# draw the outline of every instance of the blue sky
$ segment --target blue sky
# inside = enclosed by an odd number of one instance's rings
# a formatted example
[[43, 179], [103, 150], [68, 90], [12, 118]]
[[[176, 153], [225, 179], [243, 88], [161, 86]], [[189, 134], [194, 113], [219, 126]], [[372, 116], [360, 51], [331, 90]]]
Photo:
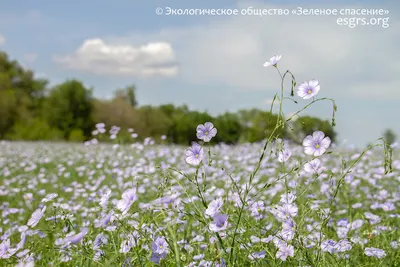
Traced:
[[[268, 109], [270, 101], [279, 88], [279, 77], [273, 68], [263, 68], [262, 64], [275, 54], [284, 54], [279, 64], [282, 71], [289, 69], [294, 73], [298, 82], [314, 79], [320, 80], [321, 87], [320, 96], [335, 98], [338, 104], [337, 129], [340, 139], [361, 146], [379, 137], [385, 128], [392, 128], [400, 136], [400, 125], [398, 117], [400, 113], [400, 52], [397, 47], [400, 40], [399, 14], [400, 4], [396, 1], [310, 1], [242, 1], [127, 1], [49, 1], [39, 0], [35, 1], [1, 1], [0, 6], [0, 49], [4, 50], [27, 67], [34, 69], [38, 76], [46, 77], [54, 84], [69, 78], [77, 78], [93, 88], [96, 96], [105, 98], [110, 97], [115, 89], [135, 83], [140, 104], [159, 104], [163, 103], [186, 104], [192, 109], [206, 110], [213, 114], [253, 107]], [[337, 18], [346, 16], [242, 16], [177, 16], [155, 15], [156, 7], [167, 8], [236, 8], [240, 10], [250, 6], [261, 8], [282, 8], [295, 9], [299, 6], [306, 8], [372, 8], [389, 10], [389, 14], [382, 16], [370, 16], [366, 19], [389, 17], [389, 27], [367, 25], [354, 27], [341, 26], [336, 23]], [[312, 107], [305, 113], [327, 119], [331, 116], [331, 105], [326, 102]], [[307, 101], [301, 100], [298, 105], [289, 104], [284, 110], [288, 115], [302, 107]]]

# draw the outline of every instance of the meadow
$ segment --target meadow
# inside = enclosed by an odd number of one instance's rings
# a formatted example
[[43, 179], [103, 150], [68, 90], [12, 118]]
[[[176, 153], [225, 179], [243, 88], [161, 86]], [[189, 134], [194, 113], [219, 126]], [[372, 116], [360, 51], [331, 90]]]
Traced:
[[[0, 141], [0, 193], [1, 207], [0, 236], [0, 266], [259, 266], [400, 266], [400, 235], [399, 230], [400, 170], [399, 149], [388, 145], [381, 139], [362, 150], [337, 148], [323, 132], [316, 131], [304, 138], [301, 145], [280, 139], [272, 134], [263, 141], [230, 146], [225, 144], [211, 145], [210, 141], [218, 134], [218, 130], [208, 121], [194, 129], [198, 138], [189, 148], [175, 145], [157, 144], [149, 137], [144, 142], [118, 143], [118, 130], [107, 131], [104, 124], [98, 124], [96, 134], [110, 135], [115, 143], [101, 143], [95, 138], [84, 143], [18, 142]], [[314, 81], [297, 86], [297, 94], [308, 103], [301, 111], [317, 101], [330, 99], [314, 99], [320, 88]], [[284, 96], [283, 81], [287, 72], [282, 76], [282, 91], [276, 97], [280, 106], [276, 130], [291, 121], [283, 116], [282, 107]], [[269, 66], [276, 66], [280, 58], [272, 58]], [[291, 98], [296, 83], [292, 80]]]

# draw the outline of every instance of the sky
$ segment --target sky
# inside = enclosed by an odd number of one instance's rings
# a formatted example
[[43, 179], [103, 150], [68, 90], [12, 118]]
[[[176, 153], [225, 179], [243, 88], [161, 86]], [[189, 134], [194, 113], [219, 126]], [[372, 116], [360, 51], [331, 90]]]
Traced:
[[[177, 105], [186, 104], [190, 109], [209, 112], [214, 115], [241, 109], [258, 108], [269, 111], [272, 97], [280, 90], [280, 78], [275, 68], [266, 68], [262, 65], [276, 54], [283, 54], [278, 66], [281, 72], [289, 70], [295, 75], [297, 84], [314, 79], [318, 80], [321, 88], [317, 96], [333, 98], [337, 102], [336, 129], [340, 142], [362, 146], [381, 137], [385, 128], [392, 128], [400, 138], [400, 51], [397, 46], [400, 42], [399, 1], [318, 1], [314, 0], [292, 1], [211, 1], [158, 0], [150, 1], [123, 0], [107, 1], [103, 0], [89, 1], [18, 0], [0, 2], [0, 48], [26, 67], [34, 70], [37, 76], [48, 79], [53, 85], [72, 78], [80, 79], [87, 87], [93, 87], [95, 96], [101, 98], [111, 98], [115, 89], [136, 84], [139, 105], [172, 103]], [[238, 9], [238, 15], [168, 15], [168, 9]], [[313, 105], [302, 114], [330, 120], [332, 112], [332, 103], [323, 101]], [[270, 15], [256, 16], [241, 13], [251, 7], [258, 9], [289, 9], [290, 15]], [[340, 9], [383, 9], [389, 12], [382, 15], [340, 15]], [[337, 9], [338, 15], [294, 15], [291, 11], [299, 9]], [[297, 97], [298, 104], [284, 103], [284, 112], [288, 116], [311, 102]], [[354, 26], [346, 25], [343, 21], [354, 17], [359, 18], [359, 25]], [[156, 14], [157, 8], [161, 8], [163, 15]], [[369, 25], [361, 25], [363, 17]], [[287, 86], [286, 95], [291, 90]]]

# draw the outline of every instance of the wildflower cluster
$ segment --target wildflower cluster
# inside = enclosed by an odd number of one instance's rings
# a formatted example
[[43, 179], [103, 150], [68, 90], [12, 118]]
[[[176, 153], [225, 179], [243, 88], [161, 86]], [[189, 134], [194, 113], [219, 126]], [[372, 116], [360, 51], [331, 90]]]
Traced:
[[[0, 229], [0, 266], [7, 266], [122, 266], [300, 266], [395, 266], [400, 256], [398, 222], [400, 160], [392, 161], [393, 148], [387, 145], [373, 144], [363, 151], [350, 151], [338, 156], [328, 135], [318, 129], [301, 138], [299, 144], [291, 143], [275, 133], [282, 127], [290, 127], [290, 120], [318, 101], [326, 100], [333, 102], [333, 116], [337, 110], [333, 100], [326, 98], [315, 98], [321, 91], [320, 82], [313, 79], [297, 85], [293, 74], [287, 70], [283, 75], [277, 66], [283, 55], [275, 55], [263, 66], [275, 68], [282, 79], [281, 92], [274, 97], [279, 104], [278, 121], [265, 142], [232, 146], [222, 144], [211, 146], [211, 140], [218, 135], [217, 126], [208, 121], [193, 130], [198, 140], [185, 150], [178, 146], [155, 146], [152, 138], [146, 138], [143, 143], [135, 142], [130, 146], [101, 144], [95, 138], [83, 145], [0, 143], [0, 195], [2, 199]], [[107, 131], [105, 123], [98, 123], [93, 136], [109, 133], [109, 139], [116, 140], [121, 129], [116, 126]], [[283, 110], [284, 99], [305, 105], [291, 117], [285, 116]], [[291, 76], [292, 86], [289, 96], [284, 95], [284, 78]], [[377, 155], [381, 147], [386, 155], [383, 162]], [[137, 136], [133, 129], [128, 129], [134, 140]]]

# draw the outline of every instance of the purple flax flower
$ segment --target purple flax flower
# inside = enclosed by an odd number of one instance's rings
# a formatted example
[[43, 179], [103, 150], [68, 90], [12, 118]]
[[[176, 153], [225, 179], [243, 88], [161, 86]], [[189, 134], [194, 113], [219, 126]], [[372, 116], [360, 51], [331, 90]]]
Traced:
[[297, 198], [296, 195], [290, 192], [291, 193], [286, 194], [286, 193], [281, 195], [280, 200], [281, 204], [282, 203], [292, 204], [296, 199]]
[[290, 158], [292, 154], [289, 150], [285, 149], [285, 150], [279, 153], [278, 157], [278, 161], [281, 162], [285, 162]]
[[152, 256], [150, 260], [156, 264], [159, 264], [160, 260], [165, 258], [167, 254], [168, 253], [158, 254], [153, 252], [152, 255]]
[[94, 227], [96, 228], [103, 227], [107, 227], [109, 222], [111, 221], [113, 215], [113, 211], [111, 210], [109, 213], [104, 215], [101, 219], [97, 220], [94, 221]]
[[224, 259], [222, 258], [220, 263], [216, 262], [215, 265], [215, 267], [226, 267], [226, 263]]
[[298, 212], [298, 207], [294, 203], [288, 204], [289, 203], [284, 203], [280, 206], [277, 206], [276, 209], [272, 209], [271, 211], [277, 219], [282, 221], [286, 219], [296, 217]]
[[372, 256], [378, 258], [382, 258], [386, 256], [386, 254], [384, 250], [376, 248], [370, 247], [366, 247], [364, 251], [365, 255], [370, 256]]
[[56, 193], [51, 193], [53, 194], [49, 194], [45, 196], [42, 200], [42, 202], [48, 202], [52, 200], [58, 196], [58, 194]]
[[168, 244], [165, 239], [164, 237], [157, 237], [155, 241], [153, 242], [152, 247], [153, 252], [158, 253], [156, 254], [161, 254], [169, 252], [168, 251]]
[[336, 242], [333, 240], [326, 240], [321, 243], [321, 250], [325, 252], [328, 252], [332, 254], [332, 253], [336, 253], [337, 249], [337, 242]]
[[319, 156], [323, 154], [327, 149], [331, 143], [331, 139], [327, 136], [325, 138], [325, 134], [321, 131], [315, 131], [312, 136], [308, 135], [303, 141], [304, 150], [305, 154], [310, 155]]
[[34, 211], [31, 217], [28, 221], [27, 225], [33, 228], [34, 227], [37, 225], [43, 216], [46, 209], [46, 206], [44, 206], [41, 210], [40, 208]]
[[112, 192], [109, 188], [101, 197], [99, 203], [102, 208], [105, 209], [107, 208], [108, 202]]
[[293, 219], [289, 218], [285, 220], [284, 220], [282, 224], [282, 228], [285, 230], [290, 230], [295, 231], [296, 227], [296, 225]]
[[122, 195], [122, 199], [118, 201], [117, 205], [117, 209], [118, 209], [124, 214], [126, 214], [130, 208], [131, 206], [137, 199], [136, 189], [127, 189]]
[[198, 144], [194, 142], [191, 147], [189, 147], [186, 151], [186, 161], [188, 164], [195, 165], [199, 165], [203, 158], [204, 152], [203, 148]]
[[198, 125], [196, 130], [197, 132], [197, 138], [204, 141], [204, 142], [208, 142], [217, 134], [217, 130], [211, 122], [206, 122], [203, 126], [203, 124]]
[[287, 218], [289, 219], [284, 220], [282, 224], [282, 230], [278, 235], [280, 238], [286, 241], [289, 241], [293, 239], [295, 235], [296, 224], [295, 223], [291, 218]]
[[336, 232], [339, 238], [346, 238], [350, 229], [350, 224], [349, 227], [338, 227], [336, 228]]
[[304, 166], [304, 170], [309, 173], [317, 173], [319, 167], [321, 162], [318, 158], [312, 160], [311, 161], [306, 163]]
[[160, 260], [165, 258], [168, 252], [168, 244], [165, 239], [166, 238], [162, 237], [158, 236], [154, 242], [152, 243], [152, 247], [153, 253], [151, 259], [154, 263], [158, 264]]
[[212, 217], [217, 213], [219, 212], [222, 207], [223, 203], [223, 201], [221, 197], [210, 202], [207, 209], [206, 208], [205, 214], [211, 217]]
[[10, 246], [10, 239], [6, 239], [8, 240], [4, 240], [0, 245], [0, 259], [7, 259], [14, 255], [16, 253], [17, 249], [12, 249]]
[[266, 62], [262, 65], [265, 67], [272, 66], [276, 67], [279, 60], [281, 59], [282, 55], [276, 55], [272, 57], [271, 57], [269, 61]]
[[298, 86], [298, 89], [297, 94], [304, 99], [309, 99], [315, 96], [319, 92], [320, 88], [319, 82], [316, 80], [311, 80], [308, 82], [304, 82]]
[[123, 240], [121, 244], [121, 247], [119, 252], [121, 253], [125, 253], [124, 254], [129, 252], [130, 251], [132, 247], [132, 242], [131, 244], [130, 240]]
[[374, 225], [375, 224], [377, 224], [381, 222], [381, 218], [378, 216], [369, 212], [365, 212], [364, 214], [366, 219], [367, 218], [370, 223]]
[[21, 236], [20, 234], [21, 239], [19, 243], [18, 243], [16, 247], [18, 251], [19, 250], [22, 249], [24, 246], [26, 242], [26, 234], [25, 232], [21, 232]]
[[266, 252], [264, 251], [260, 251], [262, 252], [256, 252], [252, 253], [247, 257], [251, 260], [261, 259], [265, 258]]
[[276, 258], [283, 260], [281, 261], [286, 261], [287, 257], [293, 257], [294, 255], [294, 247], [292, 245], [288, 245], [285, 243], [281, 245], [280, 244], [279, 249], [276, 254]]
[[380, 208], [381, 208], [385, 211], [391, 211], [396, 209], [395, 205], [393, 204], [395, 203], [390, 202], [386, 202], [382, 204], [380, 204]]
[[222, 231], [226, 229], [227, 228], [228, 220], [228, 215], [224, 214], [215, 214], [214, 219], [214, 221], [210, 223], [209, 228], [211, 231], [216, 232]]
[[295, 235], [295, 231], [294, 231], [291, 229], [282, 229], [277, 235], [278, 237], [287, 242], [292, 240], [293, 239]]
[[26, 259], [20, 260], [18, 264], [14, 267], [34, 267], [35, 264], [33, 259], [32, 258], [28, 258]]
[[252, 204], [250, 208], [251, 214], [256, 220], [259, 220], [263, 218], [263, 212], [265, 209], [264, 202], [262, 201], [257, 201]]
[[202, 260], [204, 258], [204, 254], [201, 254], [193, 256], [193, 260], [198, 261]]
[[100, 249], [100, 248], [103, 244], [107, 244], [108, 243], [108, 239], [106, 235], [102, 233], [101, 233], [97, 235], [93, 243], [93, 249], [96, 250]]
[[68, 236], [63, 240], [64, 247], [66, 247], [72, 244], [73, 245], [79, 243], [84, 237], [88, 232], [90, 230], [87, 228], [82, 228], [80, 233], [74, 235]]
[[335, 247], [336, 251], [340, 252], [344, 252], [348, 251], [352, 249], [352, 246], [350, 242], [346, 240], [340, 240], [336, 245]]

